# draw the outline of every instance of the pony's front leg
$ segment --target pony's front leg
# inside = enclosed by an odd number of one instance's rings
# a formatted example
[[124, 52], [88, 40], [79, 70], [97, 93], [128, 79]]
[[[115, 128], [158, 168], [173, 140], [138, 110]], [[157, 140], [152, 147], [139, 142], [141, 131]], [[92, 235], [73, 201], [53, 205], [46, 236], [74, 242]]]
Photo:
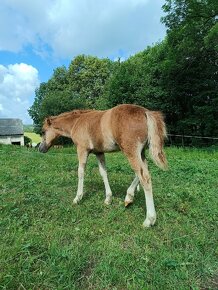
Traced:
[[83, 148], [77, 147], [77, 153], [79, 161], [78, 174], [78, 185], [77, 194], [73, 201], [73, 204], [76, 204], [82, 199], [83, 195], [83, 191], [84, 177], [85, 169], [87, 161], [88, 156], [88, 152], [87, 150]]

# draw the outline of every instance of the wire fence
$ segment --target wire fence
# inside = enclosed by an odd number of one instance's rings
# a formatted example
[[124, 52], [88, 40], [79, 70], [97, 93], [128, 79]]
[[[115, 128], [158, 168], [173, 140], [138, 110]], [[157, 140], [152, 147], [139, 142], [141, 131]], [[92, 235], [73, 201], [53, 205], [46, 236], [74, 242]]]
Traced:
[[[168, 134], [167, 136], [168, 138], [166, 142], [166, 146], [191, 147], [204, 147], [217, 146], [218, 149], [218, 137], [197, 136], [187, 135], [172, 134]], [[18, 154], [35, 155], [35, 154], [39, 155], [38, 148], [26, 148], [28, 147], [21, 148], [24, 146], [11, 145], [15, 147], [13, 148], [15, 149], [11, 150], [4, 149], [7, 147], [1, 148], [0, 146], [0, 154], [4, 154], [6, 153], [11, 154], [15, 153]], [[67, 144], [66, 147], [62, 148], [55, 148], [50, 151], [48, 155], [52, 157], [52, 156], [63, 155], [69, 156], [76, 155], [75, 148], [73, 151], [72, 149], [73, 145], [71, 145]], [[66, 152], [67, 147], [68, 148], [68, 152]]]
[[218, 146], [218, 137], [199, 136], [187, 135], [172, 134], [168, 134], [168, 139], [166, 143], [168, 146], [172, 146], [173, 145], [185, 147], [185, 146], [198, 147], [203, 147], [214, 146], [212, 145]]

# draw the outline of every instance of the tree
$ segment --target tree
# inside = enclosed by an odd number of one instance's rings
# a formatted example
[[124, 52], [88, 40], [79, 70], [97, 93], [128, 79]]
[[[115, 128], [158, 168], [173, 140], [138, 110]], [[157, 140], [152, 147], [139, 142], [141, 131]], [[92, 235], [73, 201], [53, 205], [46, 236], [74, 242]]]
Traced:
[[56, 115], [66, 111], [81, 108], [95, 108], [102, 109], [106, 108], [106, 104], [104, 100], [104, 88], [113, 68], [113, 63], [108, 59], [99, 59], [95, 57], [80, 55], [75, 58], [71, 63], [68, 70], [64, 66], [56, 68], [52, 76], [47, 83], [41, 83], [39, 88], [35, 91], [35, 99], [33, 105], [29, 108], [29, 113], [34, 122], [35, 132], [40, 133], [41, 131], [43, 121], [45, 117], [52, 115]]
[[153, 47], [148, 47], [143, 51], [131, 57], [126, 61], [119, 64], [116, 69], [109, 81], [107, 90], [108, 92], [107, 97], [109, 106], [113, 106], [122, 103], [132, 103], [144, 106], [150, 109], [155, 110], [166, 110], [166, 100], [165, 102], [166, 92], [161, 85], [162, 73], [162, 66], [166, 56], [166, 43], [164, 40], [162, 43], [158, 43]]
[[210, 44], [217, 32], [217, 21], [216, 16], [218, 12], [217, 0], [184, 0], [180, 1], [176, 0], [167, 0], [163, 8], [167, 14], [162, 20], [168, 28], [167, 37], [168, 49], [166, 63], [163, 72], [164, 77], [163, 82], [164, 89], [168, 91], [169, 97], [168, 99], [169, 103], [174, 103], [175, 113], [170, 121], [171, 129], [173, 132], [206, 135], [218, 135], [218, 130], [216, 124], [217, 117], [218, 93], [217, 70], [217, 47]]
[[29, 109], [28, 112], [33, 121], [34, 125], [34, 131], [39, 134], [41, 133], [41, 130], [43, 119], [44, 114], [41, 111], [41, 105], [44, 98], [46, 94], [47, 90], [47, 83], [43, 83], [45, 82], [41, 83], [39, 88], [36, 89], [35, 94], [35, 98], [33, 104]]
[[104, 91], [105, 85], [112, 72], [113, 68], [113, 62], [108, 59], [100, 59], [96, 57], [90, 56], [80, 55], [74, 58], [69, 67], [68, 76], [69, 86], [70, 90], [77, 93], [85, 98], [89, 108], [96, 108], [96, 104], [101, 107], [101, 102], [98, 102], [102, 97], [104, 95]]
[[64, 67], [58, 67], [54, 72], [52, 78], [46, 83], [41, 83], [39, 88], [35, 92], [35, 98], [33, 104], [28, 111], [30, 115], [34, 122], [34, 131], [37, 133], [41, 133], [42, 123], [45, 118], [52, 115], [56, 115], [66, 111], [69, 111], [74, 109], [83, 108], [86, 106], [84, 98], [80, 97], [77, 93], [71, 91], [69, 87], [68, 74], [68, 70]]

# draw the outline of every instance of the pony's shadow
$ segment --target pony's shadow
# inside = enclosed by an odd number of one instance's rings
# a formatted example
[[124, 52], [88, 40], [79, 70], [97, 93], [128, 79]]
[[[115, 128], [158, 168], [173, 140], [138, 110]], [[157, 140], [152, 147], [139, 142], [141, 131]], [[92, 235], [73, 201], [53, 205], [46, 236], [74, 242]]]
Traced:
[[[97, 179], [93, 180], [86, 181], [85, 185], [86, 189], [88, 186], [89, 190], [85, 189], [84, 198], [83, 196], [82, 202], [88, 201], [92, 199], [94, 195], [98, 195], [98, 197], [101, 196], [103, 202], [105, 198], [105, 189], [104, 184], [102, 180], [95, 180]], [[124, 203], [125, 198], [127, 190], [130, 184], [126, 182], [126, 184], [122, 184], [118, 183], [114, 184], [111, 187], [113, 198], [114, 199], [122, 201]], [[136, 189], [135, 194], [134, 203], [127, 206], [127, 208], [134, 206], [141, 207], [143, 206], [145, 202], [144, 197], [144, 193], [141, 187], [139, 193]]]

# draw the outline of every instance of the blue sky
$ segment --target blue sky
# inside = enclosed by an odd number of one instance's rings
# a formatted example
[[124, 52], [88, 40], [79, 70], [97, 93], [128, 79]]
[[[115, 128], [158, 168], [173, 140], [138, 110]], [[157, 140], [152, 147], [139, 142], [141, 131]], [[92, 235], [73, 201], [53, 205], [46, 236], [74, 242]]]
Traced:
[[31, 0], [1, 0], [0, 19], [0, 117], [21, 118], [25, 124], [33, 123], [26, 110], [33, 104], [35, 90], [41, 82], [47, 81], [51, 76], [55, 68], [62, 65], [68, 66], [72, 59], [79, 54], [86, 54], [101, 57], [108, 57], [114, 60], [120, 57], [124, 59], [163, 39], [165, 35], [165, 27], [160, 22], [160, 18], [163, 14], [161, 8], [165, 0]]

